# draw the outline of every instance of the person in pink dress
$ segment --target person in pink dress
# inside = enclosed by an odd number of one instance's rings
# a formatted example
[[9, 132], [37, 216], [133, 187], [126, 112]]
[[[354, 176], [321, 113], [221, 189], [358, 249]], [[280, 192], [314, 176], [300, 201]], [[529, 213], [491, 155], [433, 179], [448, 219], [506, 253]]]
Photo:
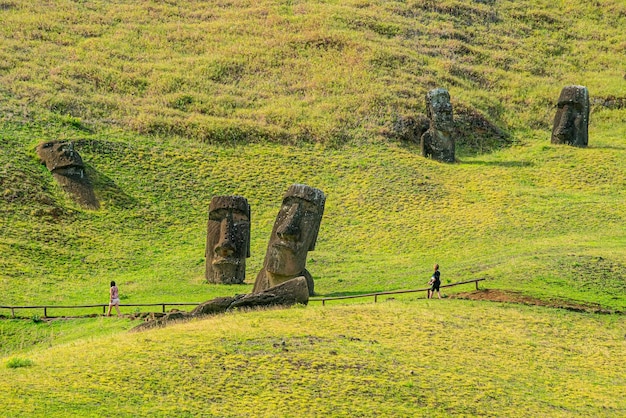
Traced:
[[108, 311], [107, 316], [110, 316], [111, 314], [112, 307], [115, 306], [118, 316], [118, 317], [121, 316], [119, 305], [120, 301], [119, 296], [119, 290], [117, 286], [116, 285], [115, 281], [111, 281], [110, 288], [110, 299]]

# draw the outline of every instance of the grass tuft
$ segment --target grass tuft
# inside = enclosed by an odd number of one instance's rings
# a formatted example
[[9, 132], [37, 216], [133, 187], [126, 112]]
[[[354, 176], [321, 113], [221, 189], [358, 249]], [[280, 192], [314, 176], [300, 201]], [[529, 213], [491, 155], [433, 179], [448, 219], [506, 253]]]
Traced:
[[17, 357], [13, 357], [8, 360], [7, 360], [6, 364], [7, 368], [13, 369], [17, 368], [30, 367], [33, 365], [33, 361], [29, 359], [21, 358]]

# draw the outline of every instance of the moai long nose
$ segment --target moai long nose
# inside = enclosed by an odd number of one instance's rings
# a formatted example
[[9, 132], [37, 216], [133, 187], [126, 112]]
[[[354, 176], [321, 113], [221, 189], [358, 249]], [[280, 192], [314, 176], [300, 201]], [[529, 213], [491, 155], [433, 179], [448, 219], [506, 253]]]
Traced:
[[572, 133], [574, 123], [573, 118], [572, 111], [569, 106], [563, 106], [561, 117], [558, 122], [553, 131], [554, 135], [562, 141], [568, 140]]
[[294, 241], [298, 239], [300, 234], [300, 224], [301, 212], [299, 204], [293, 204], [288, 211], [285, 217], [281, 222], [277, 230], [277, 234], [281, 239], [290, 241]]
[[221, 221], [220, 227], [220, 231], [219, 240], [214, 250], [217, 255], [224, 257], [232, 256], [236, 250], [236, 246], [234, 241], [233, 230], [233, 226], [232, 217], [228, 216]]

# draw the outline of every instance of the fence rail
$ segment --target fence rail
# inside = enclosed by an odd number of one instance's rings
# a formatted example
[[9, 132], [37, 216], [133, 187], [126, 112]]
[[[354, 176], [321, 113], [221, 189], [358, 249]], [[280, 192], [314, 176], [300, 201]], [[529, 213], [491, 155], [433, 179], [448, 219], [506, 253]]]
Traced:
[[[15, 310], [34, 309], [43, 309], [43, 317], [48, 318], [48, 309], [64, 309], [93, 308], [102, 307], [103, 315], [110, 304], [92, 304], [90, 305], [69, 305], [65, 306], [57, 305], [18, 306], [0, 306], [0, 309], [7, 309], [11, 310], [11, 316], [15, 317]], [[370, 297], [374, 297], [374, 302], [377, 302], [378, 296], [398, 294], [422, 292], [431, 288], [422, 288], [420, 289], [404, 290], [390, 291], [352, 295], [331, 297], [315, 298], [310, 298], [309, 302], [321, 302], [324, 306], [326, 301]], [[200, 304], [196, 302], [181, 302], [177, 303], [173, 302], [159, 303], [127, 304], [120, 304], [119, 307], [138, 307], [161, 306], [164, 314], [166, 311], [166, 306], [196, 306]], [[475, 283], [476, 290], [478, 290], [478, 282], [485, 280], [485, 278], [481, 278], [448, 284], [439, 286], [440, 288], [451, 287], [471, 283]]]
[[[108, 303], [106, 304], [78, 305], [69, 305], [65, 306], [59, 305], [49, 305], [27, 306], [0, 306], [0, 309], [11, 309], [11, 317], [15, 317], [15, 310], [34, 309], [43, 309], [44, 318], [48, 317], [48, 309], [69, 309], [102, 307], [103, 314], [106, 313], [106, 309], [109, 305]], [[200, 304], [195, 302], [182, 302], [178, 303], [174, 302], [168, 302], [166, 303], [155, 303], [133, 304], [120, 304], [119, 307], [137, 307], [158, 306], [162, 306], [162, 312], [166, 313], [166, 306], [196, 306]]]
[[[377, 301], [378, 296], [396, 294], [413, 293], [427, 291], [431, 288], [430, 287], [426, 288], [407, 290], [390, 291], [353, 295], [332, 297], [316, 298], [310, 298], [308, 302], [317, 302], [321, 301], [324, 306], [325, 302], [330, 300], [353, 299], [353, 298], [374, 297], [374, 302], [378, 302]], [[478, 282], [486, 280], [484, 278], [478, 278], [480, 279], [475, 279], [459, 282], [443, 285], [440, 286], [440, 288], [457, 286], [462, 284], [475, 283], [476, 290], [478, 290]]]

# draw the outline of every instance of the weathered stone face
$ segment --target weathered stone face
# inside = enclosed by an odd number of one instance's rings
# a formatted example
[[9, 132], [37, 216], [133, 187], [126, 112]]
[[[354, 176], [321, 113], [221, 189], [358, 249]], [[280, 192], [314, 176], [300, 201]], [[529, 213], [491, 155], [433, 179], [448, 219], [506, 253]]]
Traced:
[[72, 168], [76, 168], [75, 173], [85, 168], [81, 157], [74, 149], [73, 143], [68, 141], [50, 141], [38, 145], [37, 149], [37, 153], [42, 162], [45, 164], [49, 171], [53, 172], [56, 170], [67, 170]]
[[[259, 273], [253, 292], [258, 292], [277, 285], [298, 276], [310, 276], [305, 268], [308, 251], [314, 250], [325, 204], [325, 195], [321, 190], [304, 185], [298, 184], [291, 186], [284, 195], [283, 202], [275, 222], [266, 253], [263, 270]], [[309, 292], [313, 292], [311, 279]]]
[[453, 114], [453, 110], [451, 105], [449, 92], [441, 87], [428, 92], [426, 97], [427, 111], [427, 115], [431, 122], [431, 126], [439, 130], [450, 131], [454, 129]]
[[453, 110], [448, 91], [442, 88], [437, 88], [428, 92], [426, 96], [426, 103], [427, 115], [430, 120], [430, 128], [422, 135], [421, 142], [421, 151], [423, 156], [444, 162], [455, 162], [455, 139], [456, 131], [453, 118]]
[[588, 144], [588, 128], [590, 108], [589, 99], [589, 94], [587, 88], [583, 86], [566, 86], [562, 90], [558, 100], [557, 109], [554, 121], [551, 139], [552, 144], [566, 144], [585, 148]]
[[295, 185], [290, 187], [283, 199], [282, 205], [275, 222], [268, 248], [265, 261], [265, 267], [267, 271], [285, 276], [297, 275], [305, 269], [307, 252], [314, 249], [324, 208], [325, 196], [320, 190], [303, 185]]
[[73, 200], [85, 208], [90, 209], [98, 209], [100, 205], [96, 197], [91, 183], [88, 178], [82, 158], [74, 148], [73, 143], [68, 141], [49, 141], [38, 145], [36, 149], [38, 155], [42, 163], [45, 164], [57, 182], [66, 192], [72, 196]]
[[250, 256], [250, 206], [245, 198], [238, 196], [214, 196], [210, 202], [207, 232], [206, 253], [206, 271], [205, 276], [208, 282], [212, 283], [235, 284], [243, 283], [245, 279], [245, 259]]

